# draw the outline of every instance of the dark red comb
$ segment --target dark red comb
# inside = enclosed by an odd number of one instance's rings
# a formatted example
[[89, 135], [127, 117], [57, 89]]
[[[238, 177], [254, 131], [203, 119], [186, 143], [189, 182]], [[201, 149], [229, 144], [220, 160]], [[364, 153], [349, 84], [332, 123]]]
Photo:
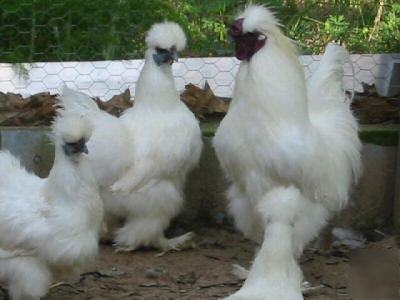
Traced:
[[237, 37], [243, 34], [243, 24], [244, 18], [240, 18], [240, 19], [235, 20], [231, 25], [229, 29], [228, 34], [232, 37]]

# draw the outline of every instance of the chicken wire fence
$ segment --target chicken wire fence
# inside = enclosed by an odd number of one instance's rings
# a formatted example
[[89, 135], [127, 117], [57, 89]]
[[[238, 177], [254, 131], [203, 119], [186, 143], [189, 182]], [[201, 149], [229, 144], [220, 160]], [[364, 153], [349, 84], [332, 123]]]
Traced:
[[[129, 88], [132, 96], [134, 94], [137, 80], [143, 65], [143, 60], [125, 60], [121, 61], [63, 62], [43, 62], [28, 64], [23, 64], [25, 72], [22, 76], [14, 64], [0, 63], [0, 91], [19, 93], [25, 96], [45, 91], [59, 94], [64, 84], [93, 96], [99, 97], [103, 100], [109, 99], [114, 96]], [[201, 86], [207, 81], [216, 95], [222, 97], [231, 97], [234, 85], [234, 79], [239, 63], [235, 58], [227, 57], [222, 58], [184, 58], [173, 65], [174, 77], [178, 91], [183, 90], [186, 84], [191, 83]], [[392, 74], [393, 67], [397, 61], [400, 62], [400, 58], [396, 55], [382, 54], [374, 55], [351, 55], [354, 67], [356, 83], [356, 90], [362, 91], [362, 82], [370, 84], [375, 83], [380, 93], [385, 95], [392, 89], [400, 89]], [[308, 78], [318, 67], [321, 56], [302, 56], [300, 60]], [[351, 67], [347, 64], [345, 68], [345, 87], [351, 89], [353, 85], [353, 79]]]
[[[153, 10], [156, 17], [173, 19], [179, 17], [173, 15], [163, 16], [166, 12], [165, 1], [102, 1], [100, 6], [98, 1], [26, 0], [22, 1], [1, 1], [0, 32], [2, 39], [0, 46], [0, 91], [21, 93], [27, 95], [44, 91], [59, 92], [64, 84], [105, 100], [129, 87], [134, 95], [135, 85], [143, 63], [139, 58], [143, 56], [145, 33], [154, 21], [143, 17], [141, 12], [144, 8]], [[202, 85], [207, 81], [217, 96], [231, 97], [235, 76], [239, 62], [233, 57], [211, 58], [184, 58], [174, 65], [174, 75], [178, 90], [183, 90], [187, 83]], [[356, 79], [356, 90], [362, 91], [361, 83], [376, 84], [379, 92], [385, 95], [390, 88], [393, 65], [400, 61], [399, 54], [385, 54], [369, 55], [352, 55]], [[301, 56], [301, 61], [307, 78], [318, 66], [321, 56], [317, 55]], [[345, 74], [345, 86], [350, 89], [353, 85], [351, 69], [347, 64]], [[189, 38], [189, 49], [194, 41]], [[209, 43], [209, 48], [214, 47], [213, 43]]]
[[25, 0], [21, 1], [0, 1], [1, 10], [0, 27], [0, 35], [2, 39], [0, 46], [0, 61], [16, 63], [30, 61], [67, 61], [76, 60], [80, 61], [91, 60], [129, 59], [139, 57], [144, 48], [144, 35], [147, 28], [151, 25], [140, 12], [144, 1], [75, 1], [53, 0]]

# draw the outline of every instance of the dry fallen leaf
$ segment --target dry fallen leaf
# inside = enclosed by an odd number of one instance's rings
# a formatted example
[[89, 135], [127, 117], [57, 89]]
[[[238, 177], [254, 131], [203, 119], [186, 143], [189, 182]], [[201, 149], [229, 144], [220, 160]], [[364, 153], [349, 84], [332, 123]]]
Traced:
[[205, 115], [211, 115], [215, 113], [226, 113], [229, 107], [229, 102], [218, 97], [214, 95], [207, 81], [203, 89], [191, 84], [186, 85], [184, 90], [181, 95], [181, 99], [196, 116], [200, 119], [205, 119]]
[[131, 99], [130, 90], [126, 89], [122, 94], [113, 96], [110, 100], [106, 101], [102, 101], [98, 98], [94, 98], [99, 107], [103, 110], [113, 115], [118, 117], [127, 109], [132, 107], [133, 106], [133, 102]]
[[400, 108], [399, 99], [383, 97], [378, 94], [376, 89], [374, 85], [362, 84], [364, 91], [361, 93], [356, 93], [354, 100], [352, 104], [352, 108], [360, 123], [363, 124], [394, 123], [400, 123]]
[[[57, 100], [57, 95], [52, 95], [47, 92], [40, 93], [24, 98], [19, 94], [8, 93], [6, 94], [0, 92], [0, 126], [46, 126], [50, 125], [56, 113], [56, 108], [59, 107]], [[124, 93], [114, 96], [108, 101], [104, 102], [98, 99], [93, 99], [99, 106], [99, 107], [107, 112], [116, 116], [120, 116], [126, 109], [133, 106], [133, 101], [131, 100], [129, 88]]]
[[[57, 95], [52, 95], [47, 92], [40, 93], [24, 98], [19, 94], [0, 92], [0, 126], [46, 126], [50, 125], [55, 115], [56, 111], [55, 107]], [[387, 98], [379, 96], [374, 85], [369, 85], [363, 84], [364, 92], [360, 93], [356, 93], [352, 106], [355, 113], [362, 124], [370, 124], [387, 122], [400, 123], [400, 105], [397, 98]], [[186, 85], [184, 90], [180, 96], [181, 99], [196, 116], [198, 119], [204, 119], [215, 114], [224, 114], [228, 111], [230, 99], [222, 98], [215, 96], [207, 81], [203, 89], [192, 84]], [[134, 103], [131, 99], [130, 90], [126, 89], [122, 94], [113, 96], [109, 101], [102, 101], [98, 98], [93, 99], [101, 109], [113, 115], [118, 117], [127, 109], [133, 106]]]
[[44, 92], [25, 98], [18, 94], [9, 93], [5, 94], [0, 94], [0, 126], [32, 126], [49, 125], [54, 117], [55, 113], [55, 101], [56, 95], [51, 95], [50, 93]]

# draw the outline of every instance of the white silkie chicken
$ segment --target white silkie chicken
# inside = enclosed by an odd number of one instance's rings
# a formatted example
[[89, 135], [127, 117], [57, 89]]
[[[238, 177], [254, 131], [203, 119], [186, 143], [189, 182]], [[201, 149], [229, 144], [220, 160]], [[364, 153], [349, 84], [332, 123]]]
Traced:
[[88, 121], [76, 116], [66, 116], [61, 119], [57, 119], [53, 125], [53, 132], [55, 147], [55, 161], [48, 178], [42, 179], [26, 171], [20, 164], [19, 160], [6, 151], [0, 152], [0, 283], [8, 287], [11, 298], [15, 300], [38, 299], [46, 294], [53, 279], [61, 275], [74, 275], [95, 258], [98, 248], [98, 242], [103, 214], [103, 204], [100, 198], [98, 187], [86, 156], [87, 151], [86, 144], [91, 134], [91, 129]]
[[348, 101], [342, 88], [343, 65], [349, 54], [342, 47], [332, 44], [328, 45], [319, 67], [307, 85], [296, 48], [289, 39], [284, 36], [278, 27], [278, 22], [272, 13], [264, 7], [252, 5], [246, 8], [231, 26], [229, 32], [236, 45], [236, 56], [241, 62], [236, 78], [232, 104], [215, 135], [214, 144], [219, 160], [231, 183], [227, 195], [230, 201], [229, 209], [238, 228], [248, 237], [262, 243], [242, 288], [227, 299], [266, 300], [303, 300], [301, 287], [302, 273], [297, 261], [307, 243], [316, 237], [331, 215], [346, 206], [350, 187], [360, 173], [360, 145], [357, 123], [350, 110]]
[[[176, 249], [191, 237], [191, 232], [170, 240], [165, 237], [164, 232], [173, 217], [178, 214], [183, 204], [183, 189], [187, 173], [196, 166], [200, 157], [202, 146], [201, 132], [198, 121], [181, 100], [175, 86], [172, 70], [172, 64], [177, 58], [177, 52], [184, 49], [186, 42], [185, 34], [179, 25], [169, 22], [154, 24], [146, 36], [147, 49], [145, 57], [145, 62], [137, 83], [134, 108], [129, 109], [118, 119], [100, 111], [91, 99], [86, 95], [66, 89], [60, 98], [66, 110], [86, 115], [94, 125], [94, 133], [89, 145], [91, 152], [89, 158], [95, 170], [105, 207], [107, 225], [114, 234], [114, 242], [119, 251], [131, 251], [143, 246], [155, 247], [163, 250]], [[120, 221], [124, 221], [124, 225], [118, 229]]]

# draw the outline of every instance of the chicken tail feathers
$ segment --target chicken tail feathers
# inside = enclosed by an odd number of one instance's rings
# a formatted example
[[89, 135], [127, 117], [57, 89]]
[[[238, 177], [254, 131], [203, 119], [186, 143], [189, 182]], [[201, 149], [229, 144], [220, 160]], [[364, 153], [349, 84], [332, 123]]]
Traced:
[[351, 65], [353, 77], [353, 85], [351, 99], [353, 98], [355, 85], [354, 72], [353, 66], [351, 62], [350, 56], [346, 49], [334, 43], [329, 43], [320, 62], [319, 68], [315, 71], [308, 84], [308, 92], [310, 101], [316, 101], [320, 102], [324, 100], [330, 99], [333, 97], [339, 100], [346, 101], [346, 95], [342, 83], [344, 72], [344, 63], [348, 62]]
[[[357, 181], [361, 173], [361, 162], [360, 155], [361, 143], [358, 136], [358, 125], [356, 120], [351, 111], [350, 105], [342, 85], [344, 70], [344, 64], [349, 61], [349, 54], [345, 49], [338, 45], [330, 43], [327, 47], [319, 67], [310, 79], [308, 83], [309, 110], [310, 120], [321, 139], [322, 144], [326, 145], [327, 155], [325, 165], [326, 172], [324, 176], [318, 175], [322, 178], [327, 178], [327, 181], [321, 181], [320, 191], [327, 189], [336, 191], [335, 198], [341, 199], [340, 206], [343, 207], [347, 202], [348, 196], [348, 192], [353, 182]], [[332, 143], [336, 147], [331, 147]], [[336, 174], [341, 174], [340, 178]]]
[[64, 85], [61, 96], [58, 97], [61, 105], [61, 110], [60, 108], [59, 113], [63, 114], [67, 113], [68, 114], [77, 114], [82, 116], [86, 116], [90, 114], [99, 112], [100, 110], [96, 102], [92, 98], [85, 94], [81, 92], [76, 91], [65, 86]]

